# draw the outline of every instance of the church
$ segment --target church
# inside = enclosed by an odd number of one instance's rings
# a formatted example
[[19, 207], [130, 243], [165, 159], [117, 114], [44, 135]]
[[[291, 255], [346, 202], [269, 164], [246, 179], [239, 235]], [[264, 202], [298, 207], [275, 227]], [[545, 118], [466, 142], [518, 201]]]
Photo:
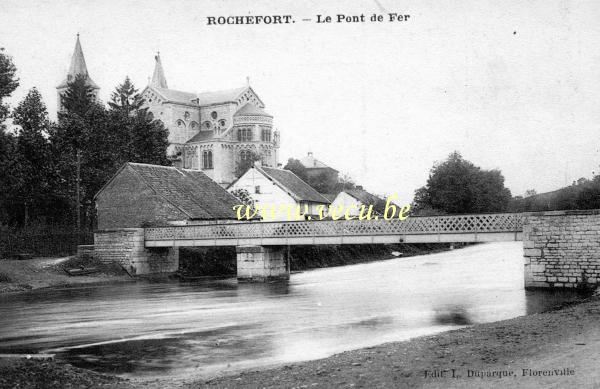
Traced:
[[[169, 146], [167, 152], [175, 166], [202, 171], [223, 187], [227, 187], [237, 179], [238, 167], [250, 165], [258, 156], [263, 166], [277, 167], [279, 159], [280, 134], [273, 126], [273, 116], [265, 111], [265, 104], [247, 82], [245, 86], [234, 89], [197, 93], [169, 89], [159, 53], [155, 57], [155, 67], [151, 80], [141, 93], [144, 103], [143, 107], [154, 120], [160, 120], [169, 131]], [[57, 87], [60, 107], [61, 97], [70, 81], [78, 74], [84, 74], [96, 96], [99, 88], [89, 76], [78, 35], [67, 78]]]

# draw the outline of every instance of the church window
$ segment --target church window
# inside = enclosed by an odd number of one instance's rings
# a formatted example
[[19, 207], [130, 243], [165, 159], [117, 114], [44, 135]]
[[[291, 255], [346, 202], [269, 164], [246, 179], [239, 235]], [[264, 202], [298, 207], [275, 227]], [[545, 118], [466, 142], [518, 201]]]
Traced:
[[213, 157], [211, 149], [206, 151], [203, 151], [203, 169], [213, 169]]
[[152, 112], [148, 112], [147, 115], [147, 119], [150, 121], [154, 120], [154, 116]]
[[176, 123], [179, 128], [185, 128], [185, 124], [180, 118]]
[[216, 111], [212, 111], [211, 114], [212, 119], [216, 119], [218, 115]]
[[271, 140], [271, 130], [269, 129], [262, 129], [261, 136], [262, 141], [266, 142], [270, 142]]
[[222, 119], [218, 121], [219, 125], [219, 126], [224, 127], [226, 126], [226, 121], [223, 119]]
[[238, 129], [238, 141], [242, 141], [243, 142], [252, 140], [252, 129], [250, 128], [242, 128]]
[[190, 127], [193, 131], [194, 130], [198, 129], [198, 123], [193, 121], [190, 123]]
[[253, 153], [249, 150], [242, 150], [240, 153], [240, 163], [243, 165], [253, 162]]
[[203, 124], [203, 126], [207, 129], [211, 129], [212, 125], [210, 121], [205, 121]]
[[261, 161], [262, 165], [266, 166], [270, 166], [271, 165], [270, 161], [271, 159], [271, 150], [264, 150], [261, 156]]
[[184, 115], [184, 119], [187, 120], [191, 119], [190, 118], [190, 113], [187, 111], [185, 111]]

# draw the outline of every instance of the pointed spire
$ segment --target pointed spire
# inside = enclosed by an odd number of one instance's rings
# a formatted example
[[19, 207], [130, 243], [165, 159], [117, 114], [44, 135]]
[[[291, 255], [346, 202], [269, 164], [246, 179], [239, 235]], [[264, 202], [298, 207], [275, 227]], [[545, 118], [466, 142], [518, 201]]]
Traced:
[[79, 74], [87, 76], [88, 74], [87, 68], [79, 37], [79, 33], [78, 32], [75, 48], [71, 60], [70, 68], [69, 69], [68, 74], [74, 77]]
[[250, 87], [250, 77], [248, 76], [246, 76], [246, 86], [249, 87]]
[[96, 89], [100, 89], [91, 79], [88, 72], [82, 48], [80, 41], [80, 35], [78, 32], [74, 51], [72, 55], [70, 66], [66, 78], [57, 88], [63, 88], [67, 86], [67, 84], [73, 81], [77, 75], [84, 75], [87, 79], [89, 85]]
[[161, 62], [160, 57], [160, 52], [157, 52], [157, 54], [155, 57], [155, 67], [152, 79], [150, 85], [154, 87], [163, 88], [167, 89], [168, 88], [166, 80]]

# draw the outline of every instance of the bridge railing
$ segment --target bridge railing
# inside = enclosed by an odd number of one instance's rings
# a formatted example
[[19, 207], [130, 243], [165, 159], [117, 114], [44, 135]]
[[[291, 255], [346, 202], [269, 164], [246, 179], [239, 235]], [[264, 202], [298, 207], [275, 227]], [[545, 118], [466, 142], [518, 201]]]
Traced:
[[410, 217], [403, 221], [397, 219], [393, 220], [349, 220], [327, 221], [271, 222], [261, 222], [157, 227], [145, 229], [145, 241], [172, 240], [217, 239], [262, 238], [291, 238], [295, 237], [389, 235], [432, 234], [514, 232], [522, 232], [522, 214], [514, 213], [498, 213], [496, 214], [476, 214], [422, 217]]

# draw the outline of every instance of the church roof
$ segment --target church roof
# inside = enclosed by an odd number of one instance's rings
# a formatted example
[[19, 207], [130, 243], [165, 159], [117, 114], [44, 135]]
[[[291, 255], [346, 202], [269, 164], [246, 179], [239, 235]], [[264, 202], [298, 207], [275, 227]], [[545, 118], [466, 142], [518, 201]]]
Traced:
[[319, 203], [329, 204], [330, 201], [301, 179], [290, 170], [264, 167], [257, 167], [255, 168], [273, 181], [274, 183], [287, 192], [297, 201], [307, 201]]
[[87, 68], [78, 33], [74, 51], [71, 60], [70, 66], [66, 78], [59, 84], [57, 88], [63, 88], [68, 86], [69, 82], [73, 81], [77, 75], [83, 75], [86, 77], [87, 83], [89, 86], [95, 89], [99, 89], [98, 85], [90, 78]]
[[271, 117], [273, 116], [269, 114], [262, 109], [263, 108], [258, 107], [251, 103], [247, 103], [237, 111], [234, 115], [235, 116], [262, 116]]
[[[130, 168], [140, 177], [145, 184], [161, 197], [179, 209], [191, 219], [237, 219], [233, 206], [240, 204], [237, 199], [201, 171], [184, 169], [174, 167], [135, 163], [126, 163], [104, 187], [109, 185], [111, 181], [125, 169]], [[103, 188], [98, 192], [97, 196], [105, 189]]]
[[152, 79], [150, 85], [157, 88], [161, 88], [168, 89], [168, 87], [166, 79], [160, 58], [160, 54], [158, 52], [155, 58], [155, 67]]
[[230, 89], [226, 90], [206, 92], [200, 93], [197, 96], [199, 103], [199, 105], [203, 106], [221, 103], [232, 102], [236, 102], [240, 95], [245, 92], [248, 87], [242, 87], [240, 88]]
[[298, 160], [300, 161], [300, 162], [305, 168], [310, 169], [331, 169], [337, 171], [322, 162], [318, 160], [313, 156], [312, 152], [309, 152], [306, 156]]
[[196, 94], [177, 90], [157, 87], [151, 85], [150, 87], [161, 95], [166, 101], [184, 104], [189, 105], [197, 105], [192, 101], [196, 98]]
[[187, 143], [193, 143], [205, 141], [213, 139], [213, 132], [211, 131], [200, 131], [193, 137], [186, 142]]

